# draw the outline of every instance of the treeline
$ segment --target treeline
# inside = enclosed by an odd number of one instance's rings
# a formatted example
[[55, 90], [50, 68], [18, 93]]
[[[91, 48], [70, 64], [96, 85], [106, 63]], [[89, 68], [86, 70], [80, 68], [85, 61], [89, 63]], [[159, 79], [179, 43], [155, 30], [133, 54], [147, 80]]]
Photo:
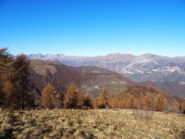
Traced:
[[52, 84], [47, 84], [43, 89], [41, 93], [39, 107], [42, 108], [61, 108], [78, 109], [88, 109], [93, 108], [93, 100], [90, 94], [86, 93], [87, 94], [83, 94], [80, 89], [79, 89], [75, 86], [74, 85], [70, 85], [68, 89], [67, 89], [65, 94], [63, 98], [58, 94], [55, 88]]
[[[102, 89], [99, 96], [94, 99], [93, 99], [89, 93], [83, 93], [80, 89], [73, 85], [69, 86], [65, 93], [64, 97], [59, 96], [55, 88], [52, 84], [48, 84], [43, 88], [40, 99], [40, 104], [38, 105], [42, 108], [57, 108], [78, 109], [91, 109], [96, 108], [100, 109], [105, 108], [113, 108], [130, 109], [134, 109], [162, 111], [168, 111], [168, 101], [164, 93], [160, 92], [155, 95], [149, 92], [144, 94], [144, 95], [135, 96], [129, 93], [117, 95], [107, 95], [109, 94], [107, 89]], [[184, 102], [181, 102], [173, 104], [176, 109], [184, 113], [185, 108], [185, 104]]]
[[161, 93], [159, 93], [155, 96], [151, 93], [147, 93], [144, 95], [142, 95], [138, 97], [134, 97], [136, 96], [130, 94], [122, 97], [113, 97], [110, 101], [111, 106], [115, 108], [123, 108], [136, 109], [153, 110], [160, 111], [164, 111], [166, 108], [166, 100], [165, 96]]
[[0, 49], [0, 106], [4, 108], [13, 109], [22, 109], [28, 108], [26, 109], [33, 108], [65, 108], [82, 109], [86, 109], [93, 108], [94, 106], [94, 102], [90, 94], [88, 93], [82, 93], [82, 91], [75, 86], [73, 85], [69, 86], [64, 95], [57, 92], [57, 91], [54, 86], [50, 83], [49, 83], [43, 88], [39, 97], [39, 103], [35, 103], [37, 93], [36, 95], [34, 88], [34, 87], [31, 82], [30, 77], [31, 70], [30, 66], [30, 62], [24, 54], [19, 55], [14, 58], [13, 56], [8, 53], [6, 48], [2, 49]]
[[[30, 61], [26, 57], [26, 56], [22, 54], [14, 57], [7, 52], [7, 49], [0, 49], [0, 106], [4, 108], [14, 109], [37, 108], [50, 108], [48, 109], [56, 108], [79, 109], [105, 108], [116, 108], [133, 109], [154, 110], [158, 111], [162, 111], [166, 110], [167, 103], [167, 99], [163, 93], [158, 93], [154, 95], [152, 92], [148, 92], [141, 95], [135, 96], [131, 93], [127, 92], [126, 94], [122, 93], [118, 95], [109, 95], [107, 89], [102, 89], [99, 96], [93, 99], [89, 93], [84, 93], [78, 88], [74, 85], [70, 85], [65, 91], [65, 93], [61, 93], [57, 92], [56, 88], [50, 83], [43, 87], [41, 94], [37, 98], [39, 103], [35, 103], [36, 97], [35, 99], [34, 87], [30, 80], [30, 74], [31, 70], [30, 65]], [[175, 107], [181, 112], [185, 112], [185, 104], [183, 101], [178, 103]]]

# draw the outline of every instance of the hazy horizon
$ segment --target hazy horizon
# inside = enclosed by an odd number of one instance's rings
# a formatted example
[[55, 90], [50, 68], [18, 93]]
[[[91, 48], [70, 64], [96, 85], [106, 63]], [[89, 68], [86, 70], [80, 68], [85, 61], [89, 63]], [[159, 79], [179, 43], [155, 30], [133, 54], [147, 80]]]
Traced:
[[62, 55], [67, 56], [71, 57], [69, 56], [80, 57], [101, 57], [111, 55], [129, 55], [136, 56], [151, 55], [161, 56], [168, 57], [185, 57], [185, 55], [179, 56], [172, 56], [162, 55], [151, 53], [136, 54], [130, 53], [118, 53], [120, 52], [114, 53], [110, 53], [99, 55], [68, 55], [64, 53], [43, 53], [37, 52], [39, 53], [35, 53], [25, 54], [28, 55]]

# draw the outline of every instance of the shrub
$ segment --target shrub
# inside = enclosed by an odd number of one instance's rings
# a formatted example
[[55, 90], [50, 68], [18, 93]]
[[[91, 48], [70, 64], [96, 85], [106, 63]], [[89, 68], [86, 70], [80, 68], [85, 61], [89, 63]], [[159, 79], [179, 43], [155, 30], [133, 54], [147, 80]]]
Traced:
[[140, 119], [145, 120], [151, 120], [153, 117], [153, 111], [147, 110], [135, 109], [131, 111], [133, 112], [132, 113], [135, 119], [140, 120]]

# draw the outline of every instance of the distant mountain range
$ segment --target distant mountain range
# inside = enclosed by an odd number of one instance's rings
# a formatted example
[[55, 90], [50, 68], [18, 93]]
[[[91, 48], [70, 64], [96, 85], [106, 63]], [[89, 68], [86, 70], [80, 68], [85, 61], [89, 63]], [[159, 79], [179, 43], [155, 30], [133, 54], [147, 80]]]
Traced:
[[80, 56], [66, 56], [62, 54], [55, 54], [57, 55], [48, 54], [42, 55], [44, 54], [31, 54], [27, 56], [31, 59], [36, 59], [51, 60], [58, 61], [65, 64], [69, 66], [77, 67], [82, 66], [94, 66], [106, 69], [115, 72], [119, 73], [135, 81], [136, 82], [141, 83], [146, 86], [150, 86], [158, 88], [164, 91], [168, 92], [177, 96], [185, 97], [185, 57], [170, 57], [162, 56], [151, 54], [146, 54], [138, 56], [133, 55], [129, 54], [121, 54], [117, 53], [119, 54], [109, 54], [105, 56], [86, 57]]
[[[64, 95], [66, 89], [70, 84], [74, 84], [81, 89], [84, 93], [87, 92], [91, 94], [94, 98], [98, 96], [103, 88], [107, 88], [109, 93], [109, 95], [114, 95], [118, 96], [127, 95], [131, 94], [136, 97], [143, 96], [147, 93], [149, 92], [155, 95], [160, 92], [161, 92], [161, 90], [149, 87], [146, 87], [131, 80], [127, 78], [120, 74], [104, 69], [92, 66], [74, 67], [67, 66], [59, 62], [53, 61], [44, 60], [40, 60], [36, 59], [38, 60], [31, 60], [31, 74], [30, 74], [32, 84], [35, 90], [36, 97], [35, 101], [37, 104], [42, 90], [44, 86], [48, 83], [52, 83], [56, 88], [59, 94]], [[168, 102], [168, 104], [173, 105], [178, 103], [179, 102], [185, 101], [185, 99], [177, 97], [173, 95], [164, 93], [165, 96]], [[171, 108], [167, 110], [174, 110], [172, 109]]]
[[43, 60], [31, 60], [31, 67], [32, 71], [31, 78], [33, 85], [38, 93], [40, 93], [42, 89], [47, 83], [51, 83], [55, 86], [59, 93], [63, 94], [65, 90], [70, 84], [74, 84], [78, 87], [84, 92], [86, 92], [91, 93], [93, 97], [94, 97], [98, 96], [101, 90], [101, 89], [106, 88], [109, 90], [109, 93], [116, 93], [135, 85], [139, 85], [137, 83], [127, 78], [120, 74], [100, 68], [96, 67], [89, 66], [87, 67], [72, 67], [64, 65], [59, 62]]

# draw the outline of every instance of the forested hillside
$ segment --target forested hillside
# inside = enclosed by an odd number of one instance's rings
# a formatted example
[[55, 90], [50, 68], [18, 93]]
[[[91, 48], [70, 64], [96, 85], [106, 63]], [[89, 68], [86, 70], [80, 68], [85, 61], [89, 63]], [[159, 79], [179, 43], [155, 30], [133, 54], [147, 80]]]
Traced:
[[118, 108], [137, 109], [150, 110], [163, 111], [184, 112], [185, 102], [183, 98], [178, 98], [156, 89], [142, 86], [136, 83], [121, 75], [101, 68], [93, 67], [78, 67], [76, 68], [67, 66], [58, 62], [37, 60], [29, 60], [26, 56], [22, 54], [15, 57], [15, 58], [7, 52], [7, 49], [0, 49], [1, 63], [0, 62], [1, 70], [1, 84], [0, 95], [2, 96], [0, 101], [1, 107], [14, 109], [37, 108], [74, 108], [78, 109], [101, 108]]

